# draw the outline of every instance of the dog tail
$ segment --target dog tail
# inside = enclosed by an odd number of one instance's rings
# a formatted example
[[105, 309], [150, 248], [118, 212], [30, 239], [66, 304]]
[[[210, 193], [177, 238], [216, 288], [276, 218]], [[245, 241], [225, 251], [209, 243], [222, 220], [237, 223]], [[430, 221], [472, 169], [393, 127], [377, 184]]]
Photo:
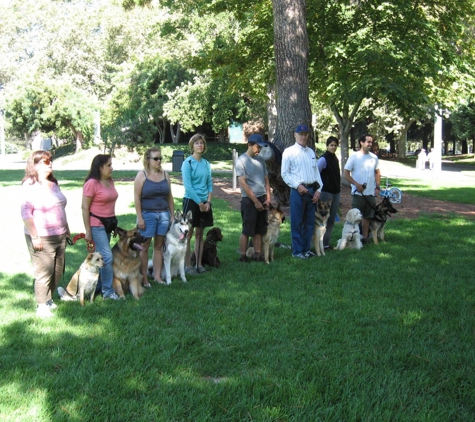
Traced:
[[73, 296], [68, 293], [63, 287], [59, 286], [57, 289], [58, 295], [59, 295], [61, 300], [64, 301], [75, 301], [77, 300], [77, 296]]

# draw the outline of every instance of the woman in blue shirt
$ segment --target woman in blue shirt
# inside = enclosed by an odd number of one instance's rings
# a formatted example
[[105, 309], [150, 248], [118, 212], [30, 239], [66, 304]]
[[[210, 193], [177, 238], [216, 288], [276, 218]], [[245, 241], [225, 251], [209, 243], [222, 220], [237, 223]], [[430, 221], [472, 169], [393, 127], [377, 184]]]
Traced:
[[[195, 134], [190, 139], [189, 144], [191, 155], [184, 161], [181, 168], [184, 188], [183, 209], [184, 214], [192, 211], [192, 229], [189, 233], [187, 241], [187, 249], [185, 259], [185, 272], [188, 274], [200, 274], [207, 271], [201, 264], [203, 251], [203, 236], [204, 228], [213, 226], [213, 217], [211, 205], [212, 193], [212, 188], [211, 168], [209, 162], [201, 156], [206, 152], [206, 143], [205, 136], [201, 134]], [[194, 248], [196, 259], [196, 268], [191, 266], [191, 240], [193, 236], [193, 232], [195, 232], [195, 243]]]

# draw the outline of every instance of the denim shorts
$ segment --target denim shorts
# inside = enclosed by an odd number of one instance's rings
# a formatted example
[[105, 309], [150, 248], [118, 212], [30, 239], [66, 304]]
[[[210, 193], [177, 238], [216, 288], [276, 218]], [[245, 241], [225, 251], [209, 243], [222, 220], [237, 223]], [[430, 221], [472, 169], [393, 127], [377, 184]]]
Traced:
[[169, 210], [165, 211], [142, 211], [142, 215], [145, 225], [145, 230], [139, 230], [139, 233], [144, 237], [148, 238], [152, 238], [157, 235], [161, 236], [165, 236], [168, 231], [170, 223], [170, 211]]

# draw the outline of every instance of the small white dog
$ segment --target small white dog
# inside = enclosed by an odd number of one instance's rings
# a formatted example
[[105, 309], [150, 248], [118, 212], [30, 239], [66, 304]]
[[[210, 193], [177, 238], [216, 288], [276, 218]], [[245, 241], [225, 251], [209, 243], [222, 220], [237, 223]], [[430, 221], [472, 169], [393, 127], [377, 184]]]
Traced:
[[62, 300], [68, 301], [73, 300], [77, 300], [77, 295], [79, 295], [79, 299], [82, 306], [84, 306], [84, 299], [86, 295], [90, 296], [90, 302], [93, 303], [96, 288], [98, 281], [100, 268], [104, 267], [104, 260], [102, 255], [98, 252], [88, 254], [85, 260], [77, 271], [73, 276], [68, 284], [66, 290], [61, 287], [58, 287], [58, 293]]
[[342, 250], [346, 247], [350, 248], [361, 249], [363, 246], [360, 236], [359, 224], [362, 220], [362, 216], [361, 212], [357, 208], [353, 208], [348, 211], [342, 233], [342, 238], [338, 240], [336, 248], [338, 250]]

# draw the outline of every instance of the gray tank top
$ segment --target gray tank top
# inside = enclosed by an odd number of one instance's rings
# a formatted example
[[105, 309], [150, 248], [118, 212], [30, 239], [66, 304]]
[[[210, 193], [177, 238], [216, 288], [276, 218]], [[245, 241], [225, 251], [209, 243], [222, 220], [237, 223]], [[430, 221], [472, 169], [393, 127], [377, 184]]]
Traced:
[[170, 191], [170, 187], [168, 182], [166, 178], [159, 182], [155, 182], [148, 179], [146, 173], [145, 176], [146, 178], [143, 185], [141, 197], [142, 210], [151, 212], [164, 211], [169, 210], [168, 197]]

